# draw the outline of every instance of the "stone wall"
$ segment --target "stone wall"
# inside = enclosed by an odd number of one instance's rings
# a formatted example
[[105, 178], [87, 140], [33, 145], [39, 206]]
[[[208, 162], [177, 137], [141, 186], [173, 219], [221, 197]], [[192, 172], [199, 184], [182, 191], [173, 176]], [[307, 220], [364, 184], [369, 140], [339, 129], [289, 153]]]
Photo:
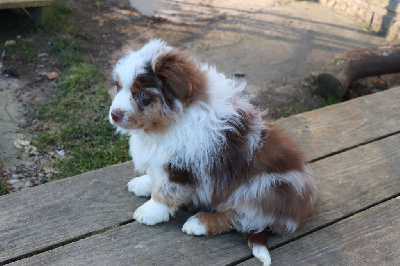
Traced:
[[367, 30], [377, 33], [391, 40], [396, 41], [400, 41], [400, 0], [319, 0], [320, 3], [330, 8], [339, 13], [357, 20], [363, 22]]

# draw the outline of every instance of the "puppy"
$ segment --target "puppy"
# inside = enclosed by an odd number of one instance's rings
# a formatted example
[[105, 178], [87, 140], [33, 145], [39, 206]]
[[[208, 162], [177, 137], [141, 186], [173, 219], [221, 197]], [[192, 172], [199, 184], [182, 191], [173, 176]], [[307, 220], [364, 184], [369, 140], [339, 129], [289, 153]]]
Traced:
[[234, 230], [243, 233], [254, 255], [266, 265], [270, 264], [271, 260], [267, 247], [267, 231], [280, 234], [293, 232], [310, 215], [315, 194], [315, 187], [304, 156], [299, 150], [297, 144], [286, 135], [275, 125], [268, 124], [261, 113], [252, 106], [241, 94], [245, 85], [229, 79], [212, 67], [198, 62], [185, 52], [180, 51], [159, 40], [154, 40], [140, 48], [127, 45], [118, 53], [112, 73], [112, 81], [117, 90], [109, 112], [109, 119], [119, 132], [129, 135], [130, 152], [136, 170], [144, 174], [128, 182], [128, 190], [139, 196], [151, 196], [150, 200], [137, 209], [132, 217], [140, 223], [151, 225], [168, 221], [181, 204], [191, 204], [204, 210], [189, 218], [183, 226], [183, 232], [194, 235], [214, 235]]

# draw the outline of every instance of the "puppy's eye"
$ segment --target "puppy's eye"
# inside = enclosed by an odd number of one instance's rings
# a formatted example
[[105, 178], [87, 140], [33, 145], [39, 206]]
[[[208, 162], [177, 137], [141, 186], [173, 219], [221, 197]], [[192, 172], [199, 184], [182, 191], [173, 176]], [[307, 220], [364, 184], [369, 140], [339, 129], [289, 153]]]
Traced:
[[152, 98], [148, 93], [144, 92], [140, 92], [136, 94], [135, 97], [139, 104], [139, 105], [143, 107], [143, 106], [147, 106], [148, 105], [152, 102]]
[[144, 92], [140, 92], [137, 96], [139, 99], [143, 99], [148, 98], [148, 94]]

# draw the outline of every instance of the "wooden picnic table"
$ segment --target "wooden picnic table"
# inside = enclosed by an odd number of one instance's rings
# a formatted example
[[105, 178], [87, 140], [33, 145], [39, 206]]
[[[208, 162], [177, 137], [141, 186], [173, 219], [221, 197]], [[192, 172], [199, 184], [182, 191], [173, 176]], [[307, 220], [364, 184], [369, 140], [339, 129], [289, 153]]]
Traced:
[[[273, 265], [400, 265], [400, 86], [386, 91], [283, 119], [276, 122], [284, 127], [287, 132], [300, 142], [310, 161], [318, 187], [318, 196], [315, 206], [315, 212], [299, 230], [293, 234], [284, 236], [272, 236], [269, 241]], [[251, 256], [251, 252], [242, 236], [234, 232], [213, 237], [185, 235], [181, 230], [183, 223], [191, 214], [183, 209], [169, 222], [154, 226], [140, 225], [131, 218], [134, 210], [147, 200], [128, 193], [126, 183], [135, 175], [131, 163], [127, 162], [58, 181], [53, 182], [0, 197], [0, 260], [2, 264], [19, 265], [244, 265], [261, 265]]]
[[[0, 9], [21, 8], [28, 14], [29, 14], [36, 23], [44, 25], [48, 25], [51, 24], [53, 16], [53, 11], [52, 7], [53, 3], [53, 0], [0, 0]], [[26, 8], [31, 8], [28, 12]]]

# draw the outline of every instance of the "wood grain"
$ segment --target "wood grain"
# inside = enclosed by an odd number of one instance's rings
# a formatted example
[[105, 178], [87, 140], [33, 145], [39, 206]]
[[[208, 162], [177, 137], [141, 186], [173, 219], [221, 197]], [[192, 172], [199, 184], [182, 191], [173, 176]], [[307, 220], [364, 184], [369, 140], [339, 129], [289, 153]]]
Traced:
[[210, 238], [204, 237], [194, 237], [182, 233], [181, 226], [189, 215], [180, 213], [172, 222], [151, 227], [135, 223], [129, 224], [112, 230], [104, 234], [97, 235], [87, 239], [19, 261], [9, 265], [33, 265], [37, 266], [44, 265], [60, 266], [65, 265], [159, 265], [167, 266], [184, 265], [203, 265], [206, 261], [208, 265], [225, 265], [230, 262], [233, 257], [240, 257], [248, 255], [246, 245], [244, 239], [236, 234], [226, 234], [219, 237]]
[[15, 257], [37, 250], [86, 234], [95, 230], [132, 219], [132, 212], [146, 200], [134, 196], [126, 190], [126, 184], [134, 176], [131, 162], [90, 172], [77, 176], [0, 197], [0, 262]]
[[[78, 176], [29, 189], [22, 192], [0, 197], [0, 261], [16, 257], [57, 244], [61, 242], [81, 236], [105, 227], [128, 221], [135, 208], [146, 200], [132, 196], [126, 189], [126, 183], [134, 174], [130, 162], [91, 172]], [[391, 159], [398, 160], [398, 152], [399, 144], [397, 139], [391, 138], [383, 142], [379, 141], [365, 152], [363, 148], [354, 150], [347, 157], [335, 156], [319, 162], [313, 166], [319, 187], [321, 201], [317, 202], [317, 214], [302, 230], [307, 230], [374, 202], [393, 192], [398, 186], [395, 181], [387, 177], [394, 169], [398, 170], [397, 162]], [[300, 141], [310, 160], [320, 157], [325, 155], [399, 130], [400, 112], [397, 101], [400, 91], [400, 87], [356, 100], [281, 120], [277, 122], [283, 125], [288, 133]], [[354, 201], [349, 208], [343, 205], [343, 198], [338, 196], [343, 188], [336, 181], [339, 172], [342, 180], [349, 180], [346, 186], [355, 190], [347, 190], [346, 195]], [[357, 188], [359, 178], [370, 178], [374, 174], [382, 176], [383, 183], [375, 185], [375, 192], [362, 185], [363, 180]], [[382, 155], [380, 150], [385, 149], [388, 140], [393, 141]], [[347, 113], [354, 114], [350, 117], [343, 114]], [[182, 237], [179, 230], [176, 237]], [[370, 152], [378, 155], [369, 156]], [[353, 135], [346, 132], [348, 128]], [[368, 108], [372, 110], [365, 110], [361, 108]], [[384, 144], [384, 148], [378, 146]]]
[[[400, 252], [399, 243], [400, 221], [400, 198], [396, 198], [376, 206], [342, 221], [332, 226], [325, 228], [305, 237], [274, 250], [271, 253], [273, 261], [273, 265], [369, 265], [373, 266], [378, 265], [400, 265]], [[254, 258], [238, 265], [243, 266], [260, 265], [259, 261]]]
[[[160, 261], [165, 265], [178, 265], [191, 264], [200, 265], [206, 262], [212, 265], [220, 265], [233, 262], [251, 255], [250, 251], [240, 235], [236, 234], [228, 234], [211, 238], [188, 236], [181, 232], [181, 226], [188, 215], [183, 215], [169, 223], [153, 227], [142, 226], [135, 222], [87, 239], [76, 242], [17, 262], [12, 265], [45, 265], [48, 261], [52, 265], [62, 265], [62, 263], [71, 262], [75, 258], [79, 258], [76, 263], [89, 264], [93, 261], [98, 262], [104, 262], [100, 265], [122, 265], [135, 264], [137, 257], [142, 265], [159, 265]], [[273, 246], [288, 240], [302, 233], [306, 233], [334, 220], [347, 216], [357, 211], [400, 192], [399, 164], [400, 155], [398, 151], [400, 146], [400, 134], [324, 159], [312, 164], [319, 187], [318, 199], [316, 203], [316, 212], [297, 233], [284, 237], [272, 237], [270, 243]], [[149, 253], [138, 250], [140, 247], [147, 248]], [[97, 261], [97, 255], [102, 259]]]
[[365, 143], [376, 139], [382, 136], [386, 136], [400, 131], [400, 107], [399, 103], [400, 95], [400, 86], [389, 90], [335, 105], [289, 117], [278, 121], [279, 124], [283, 126], [290, 135], [300, 142], [309, 160], [322, 157], [330, 154], [356, 146], [361, 143]]

